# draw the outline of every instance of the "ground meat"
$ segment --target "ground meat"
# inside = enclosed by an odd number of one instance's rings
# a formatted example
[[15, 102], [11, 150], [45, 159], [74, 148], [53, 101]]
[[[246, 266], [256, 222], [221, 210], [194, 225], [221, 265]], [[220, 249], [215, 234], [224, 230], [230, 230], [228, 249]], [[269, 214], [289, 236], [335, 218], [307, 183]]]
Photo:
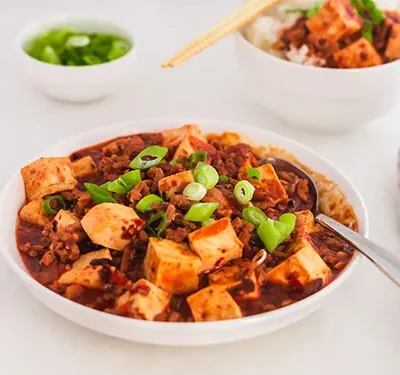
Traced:
[[187, 210], [191, 207], [192, 203], [192, 202], [185, 198], [184, 197], [182, 194], [173, 194], [170, 198], [170, 202], [174, 205], [180, 209], [185, 211]]
[[78, 260], [80, 254], [80, 250], [78, 244], [77, 244], [80, 238], [80, 234], [82, 230], [81, 223], [76, 223], [70, 225], [66, 227], [59, 228], [56, 232], [49, 232], [49, 236], [52, 241], [50, 247], [53, 251], [59, 258], [62, 263]]
[[167, 220], [169, 224], [173, 222], [175, 217], [176, 211], [176, 209], [174, 205], [172, 204], [168, 204], [166, 209], [165, 211], [166, 217], [167, 215]]
[[129, 159], [133, 159], [134, 156], [145, 148], [145, 144], [141, 137], [137, 136], [138, 135], [133, 135], [130, 139], [125, 148], [123, 152]]
[[164, 177], [164, 173], [162, 169], [158, 167], [153, 167], [152, 169], [151, 167], [147, 173], [148, 178], [150, 178], [152, 182], [151, 184], [150, 191], [152, 194], [158, 193], [158, 182]]
[[128, 200], [134, 205], [143, 197], [149, 194], [150, 194], [150, 190], [146, 182], [142, 181], [141, 180], [127, 195]]
[[297, 19], [294, 25], [286, 29], [283, 33], [281, 37], [281, 41], [288, 47], [292, 45], [297, 48], [301, 47], [308, 35], [309, 31], [306, 25], [307, 17], [302, 16]]
[[168, 228], [165, 233], [165, 238], [176, 242], [179, 243], [181, 243], [185, 241], [189, 233], [188, 229], [187, 228], [183, 228], [179, 227], [177, 228], [171, 229], [173, 228]]
[[309, 193], [309, 187], [308, 180], [306, 179], [301, 179], [297, 186], [297, 192], [301, 200], [305, 202], [310, 202], [311, 199]]
[[39, 263], [43, 266], [47, 266], [51, 264], [55, 259], [55, 255], [53, 251], [51, 249], [44, 254]]

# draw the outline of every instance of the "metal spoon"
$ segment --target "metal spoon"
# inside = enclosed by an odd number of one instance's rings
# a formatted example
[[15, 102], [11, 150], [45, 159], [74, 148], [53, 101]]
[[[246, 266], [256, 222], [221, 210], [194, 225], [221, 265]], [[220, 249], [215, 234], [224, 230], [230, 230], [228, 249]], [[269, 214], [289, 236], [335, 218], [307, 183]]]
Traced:
[[318, 211], [318, 204], [319, 200], [318, 191], [314, 181], [304, 170], [285, 160], [271, 157], [260, 161], [260, 164], [270, 163], [278, 170], [295, 172], [299, 177], [307, 179], [309, 183], [309, 189], [312, 200], [309, 209], [314, 215], [315, 221], [327, 229], [335, 233], [365, 256], [390, 279], [400, 288], [400, 259], [391, 253], [377, 245], [363, 236]]

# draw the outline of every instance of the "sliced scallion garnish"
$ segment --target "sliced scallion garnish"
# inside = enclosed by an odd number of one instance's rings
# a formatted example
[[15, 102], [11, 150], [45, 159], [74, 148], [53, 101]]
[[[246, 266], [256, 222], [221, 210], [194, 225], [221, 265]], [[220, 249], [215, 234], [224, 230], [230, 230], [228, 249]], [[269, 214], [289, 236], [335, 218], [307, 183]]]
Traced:
[[255, 189], [254, 187], [249, 181], [245, 180], [241, 180], [235, 185], [234, 190], [234, 195], [238, 203], [242, 205], [245, 205], [249, 203], [253, 197], [253, 196]]
[[136, 208], [139, 212], [145, 213], [151, 211], [152, 209], [152, 205], [155, 203], [160, 203], [164, 202], [162, 198], [159, 196], [154, 194], [150, 194], [144, 197], [137, 203]]
[[209, 203], [196, 203], [192, 205], [187, 213], [185, 214], [184, 219], [188, 221], [199, 222], [203, 222], [211, 217], [216, 209], [217, 209], [219, 205], [220, 204], [215, 202], [211, 202]]
[[168, 152], [168, 148], [155, 145], [154, 146], [150, 146], [140, 152], [131, 162], [129, 166], [132, 169], [136, 169], [145, 170], [160, 164]]
[[191, 201], [199, 201], [203, 199], [207, 192], [207, 189], [201, 184], [197, 182], [192, 182], [185, 187], [183, 191], [183, 196], [187, 199]]
[[47, 215], [53, 216], [57, 214], [57, 212], [61, 209], [65, 209], [66, 205], [64, 199], [59, 195], [53, 195], [55, 196], [50, 196], [45, 199], [43, 203], [43, 209]]

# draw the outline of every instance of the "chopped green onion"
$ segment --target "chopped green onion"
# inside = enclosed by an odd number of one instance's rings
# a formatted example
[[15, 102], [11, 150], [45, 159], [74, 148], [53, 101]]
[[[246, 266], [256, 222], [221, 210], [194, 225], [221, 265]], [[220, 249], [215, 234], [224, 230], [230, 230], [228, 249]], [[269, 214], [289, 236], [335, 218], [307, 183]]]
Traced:
[[131, 169], [139, 169], [143, 170], [148, 169], [157, 165], [161, 163], [168, 151], [168, 147], [159, 147], [161, 146], [150, 146], [143, 150], [133, 159], [129, 165]]
[[245, 180], [241, 180], [235, 185], [234, 190], [234, 195], [238, 203], [242, 205], [245, 205], [249, 203], [253, 197], [253, 196], [255, 189], [254, 187], [249, 181]]
[[[53, 195], [55, 196], [50, 196], [45, 199], [43, 203], [43, 209], [47, 215], [56, 215], [59, 210], [61, 209], [65, 209], [66, 205], [64, 199], [59, 195]], [[56, 209], [52, 207], [52, 202], [56, 202], [57, 207]]]
[[367, 20], [364, 20], [362, 32], [362, 36], [371, 43], [373, 42], [373, 36], [372, 25], [371, 21]]
[[242, 210], [242, 215], [245, 221], [249, 222], [257, 227], [264, 222], [268, 220], [268, 218], [264, 212], [259, 208], [254, 206], [250, 207], [247, 207]]
[[91, 183], [84, 183], [84, 185], [92, 199], [96, 204], [105, 203], [105, 202], [116, 203], [116, 201], [112, 195], [111, 195], [107, 189], [108, 183], [104, 184], [101, 186]]
[[151, 211], [153, 203], [160, 203], [164, 202], [162, 198], [159, 196], [154, 194], [150, 194], [144, 197], [137, 203], [136, 208], [139, 212], [145, 213]]
[[229, 183], [230, 181], [230, 177], [225, 175], [221, 175], [220, 177], [219, 175], [219, 180], [224, 183]]
[[207, 189], [201, 184], [197, 182], [192, 182], [185, 187], [183, 191], [183, 196], [187, 199], [191, 201], [198, 201], [202, 200], [207, 193]]
[[311, 18], [315, 16], [320, 10], [323, 4], [323, 2], [319, 0], [314, 3], [314, 4], [307, 12], [307, 18]]
[[175, 166], [179, 164], [176, 160], [172, 160], [168, 163], [172, 166]]
[[205, 162], [207, 159], [207, 152], [205, 151], [199, 151], [192, 153], [189, 158], [189, 164], [190, 168], [192, 168], [196, 166], [198, 162]]
[[384, 21], [385, 17], [384, 13], [378, 8], [373, 0], [361, 0], [361, 1], [369, 15], [370, 15], [372, 22], [378, 25], [379, 25]]
[[208, 203], [196, 203], [191, 206], [188, 212], [184, 215], [184, 220], [196, 222], [203, 222], [211, 217], [216, 209], [217, 209], [219, 205], [220, 204], [215, 202], [212, 202]]
[[[163, 211], [159, 211], [150, 218], [146, 225], [146, 227], [150, 232], [155, 237], [159, 238], [166, 229], [168, 225], [168, 220], [167, 216]], [[160, 223], [157, 226], [153, 227], [153, 224], [157, 223], [160, 219]]]
[[289, 8], [291, 9], [287, 9], [283, 12], [287, 14], [300, 13], [307, 13], [308, 10], [304, 8]]
[[89, 45], [90, 41], [90, 38], [86, 35], [73, 35], [69, 37], [66, 43], [66, 48], [81, 48], [86, 46]]
[[363, 4], [362, 5], [361, 0], [351, 0], [351, 3], [356, 10], [358, 14], [362, 16], [364, 15], [365, 11]]
[[247, 170], [247, 177], [250, 178], [258, 180], [260, 180], [261, 176], [260, 172], [257, 168], [249, 167]]
[[130, 42], [126, 40], [115, 40], [112, 42], [111, 49], [107, 56], [109, 61], [115, 60], [123, 56], [130, 50], [131, 46]]
[[269, 219], [260, 224], [257, 229], [257, 233], [259, 237], [262, 241], [268, 251], [271, 253], [283, 242], [284, 242], [294, 229], [296, 221], [296, 214], [288, 213], [281, 216], [278, 221], [271, 220]]
[[215, 222], [216, 221], [212, 218], [210, 218], [205, 220], [201, 223], [202, 227], [206, 226]]
[[142, 181], [141, 177], [140, 170], [135, 170], [124, 174], [115, 180], [106, 184], [109, 191], [119, 194], [126, 194], [138, 183]]
[[49, 45], [48, 45], [44, 47], [43, 51], [42, 60], [45, 62], [56, 65], [60, 65], [61, 63], [61, 61], [57, 53], [54, 48]]
[[127, 53], [132, 47], [132, 43], [128, 40], [120, 36], [105, 34], [78, 32], [77, 30], [69, 28], [61, 28], [45, 32], [39, 35], [35, 38], [25, 47], [25, 51], [33, 58], [49, 63], [67, 66], [76, 66], [100, 64], [120, 58]]
[[208, 190], [212, 188], [217, 184], [219, 180], [219, 176], [217, 170], [213, 167], [210, 165], [206, 164], [202, 162], [199, 162], [193, 172], [193, 175], [195, 179], [195, 181], [201, 184]]

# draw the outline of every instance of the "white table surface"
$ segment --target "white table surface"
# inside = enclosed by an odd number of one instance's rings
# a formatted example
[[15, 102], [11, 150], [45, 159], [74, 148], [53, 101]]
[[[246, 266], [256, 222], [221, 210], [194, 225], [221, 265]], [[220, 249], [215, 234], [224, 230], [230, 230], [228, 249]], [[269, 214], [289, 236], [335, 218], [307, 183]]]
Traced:
[[[241, 1], [237, 0], [211, 0], [63, 0], [3, 0], [0, 5], [0, 85], [1, 169], [0, 186], [4, 185], [11, 173], [46, 146], [81, 131], [123, 120], [155, 116], [198, 116], [237, 121], [257, 125], [294, 138], [312, 147], [331, 160], [351, 178], [365, 199], [371, 221], [370, 238], [399, 254], [400, 227], [396, 197], [395, 156], [400, 143], [400, 109], [377, 121], [355, 134], [328, 136], [309, 134], [291, 129], [241, 94], [233, 52], [232, 39], [228, 39], [178, 69], [162, 71], [159, 64], [192, 37], [202, 31]], [[21, 374], [161, 374], [295, 374], [300, 375], [373, 374], [396, 375], [400, 370], [400, 291], [365, 260], [361, 264], [343, 288], [320, 310], [299, 323], [267, 336], [232, 344], [197, 348], [173, 348], [142, 345], [107, 337], [80, 327], [48, 310], [27, 293], [20, 282], [0, 258], [0, 374], [8, 375]], [[24, 24], [40, 17], [59, 12], [74, 12], [104, 15], [128, 22], [136, 32], [140, 62], [136, 83], [123, 94], [92, 105], [68, 105], [49, 100], [29, 88], [19, 75], [12, 52], [14, 38]]]

